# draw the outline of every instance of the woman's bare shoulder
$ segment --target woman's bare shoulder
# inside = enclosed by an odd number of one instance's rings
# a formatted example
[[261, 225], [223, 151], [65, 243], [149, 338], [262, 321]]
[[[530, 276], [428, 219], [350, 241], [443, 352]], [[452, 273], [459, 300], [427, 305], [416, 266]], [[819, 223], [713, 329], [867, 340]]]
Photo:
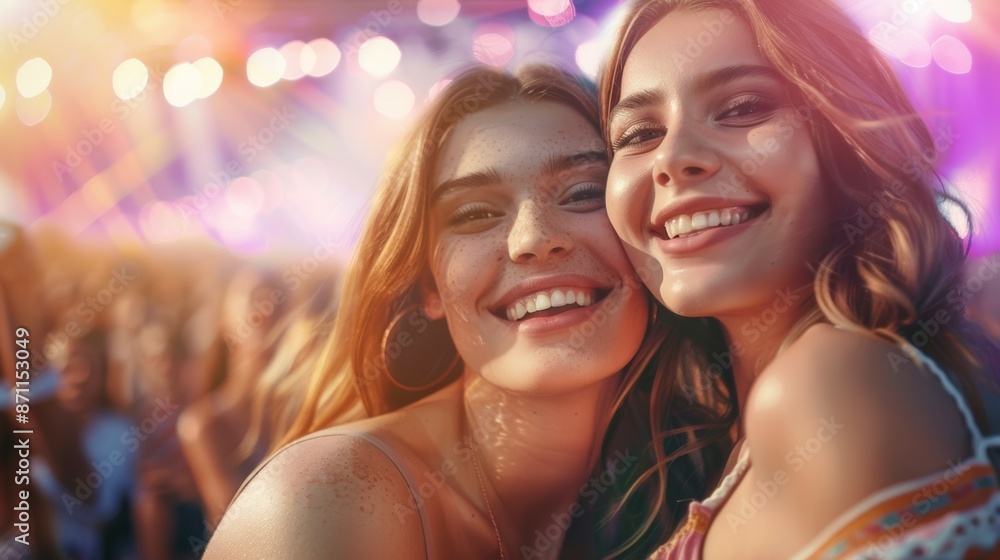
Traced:
[[968, 435], [958, 409], [938, 379], [921, 366], [920, 359], [900, 346], [868, 334], [820, 324], [809, 329], [762, 372], [748, 400], [745, 420], [752, 461], [759, 476], [782, 473], [789, 511], [799, 511], [795, 524], [807, 534], [813, 534], [839, 514], [877, 491], [896, 484], [942, 471], [966, 455]]
[[206, 551], [205, 558], [211, 560], [231, 558], [401, 558], [425, 558], [424, 535], [419, 516], [410, 515], [413, 496], [405, 479], [394, 462], [378, 447], [365, 438], [351, 435], [322, 432], [290, 444], [275, 454], [252, 478], [226, 512]]

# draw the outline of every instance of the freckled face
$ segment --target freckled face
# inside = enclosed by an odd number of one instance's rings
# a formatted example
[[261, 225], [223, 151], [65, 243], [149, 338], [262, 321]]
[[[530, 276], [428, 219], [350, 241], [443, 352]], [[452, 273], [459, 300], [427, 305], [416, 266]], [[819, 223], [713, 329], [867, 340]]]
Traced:
[[[718, 10], [682, 10], [669, 13], [640, 38], [624, 65], [621, 96], [609, 119], [609, 134], [615, 151], [608, 182], [608, 214], [637, 269], [648, 268], [648, 288], [669, 308], [685, 316], [722, 316], [754, 313], [774, 302], [775, 292], [807, 286], [814, 278], [810, 266], [824, 251], [835, 204], [821, 186], [819, 161], [809, 133], [807, 107], [793, 107], [784, 80], [763, 60], [749, 27], [731, 13]], [[707, 29], [722, 29], [716, 37]]]
[[513, 101], [466, 116], [451, 132], [437, 158], [433, 183], [431, 268], [436, 287], [427, 297], [440, 300], [458, 350], [469, 370], [480, 373], [487, 381], [510, 390], [557, 394], [607, 379], [623, 368], [636, 352], [644, 334], [647, 318], [647, 294], [632, 278], [634, 272], [605, 212], [604, 193], [607, 170], [603, 145], [595, 128], [575, 111], [558, 103]]

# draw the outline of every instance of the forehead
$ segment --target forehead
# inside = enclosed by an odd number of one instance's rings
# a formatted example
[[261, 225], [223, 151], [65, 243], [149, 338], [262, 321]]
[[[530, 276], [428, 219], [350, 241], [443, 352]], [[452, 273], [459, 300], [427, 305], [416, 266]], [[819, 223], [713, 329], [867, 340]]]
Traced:
[[491, 167], [512, 175], [530, 172], [554, 156], [604, 150], [603, 143], [593, 124], [576, 111], [562, 104], [548, 101], [530, 103], [515, 100], [474, 113], [462, 119], [452, 130], [438, 154], [435, 164], [435, 177], [438, 184], [449, 179]]
[[756, 40], [748, 25], [732, 11], [716, 9], [682, 9], [673, 11], [662, 18], [640, 38], [626, 60], [622, 77], [622, 97], [634, 90], [660, 86], [668, 89], [692, 82], [695, 76], [722, 67], [738, 65], [767, 65], [760, 53]]

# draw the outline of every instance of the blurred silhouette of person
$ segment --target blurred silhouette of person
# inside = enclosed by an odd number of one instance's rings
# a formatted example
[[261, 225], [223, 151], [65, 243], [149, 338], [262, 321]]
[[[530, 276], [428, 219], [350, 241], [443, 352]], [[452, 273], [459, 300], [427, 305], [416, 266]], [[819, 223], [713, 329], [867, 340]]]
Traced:
[[[37, 255], [20, 227], [10, 221], [0, 220], [0, 447], [0, 473], [4, 474], [0, 486], [0, 554], [23, 559], [35, 558], [56, 559], [63, 557], [56, 544], [50, 511], [32, 474], [31, 465], [47, 453], [46, 433], [54, 406], [53, 401], [55, 374], [48, 368], [41, 347], [48, 331], [40, 289], [41, 273]], [[15, 388], [27, 388], [29, 410], [27, 423], [17, 418], [16, 405], [24, 401], [18, 399]], [[27, 368], [21, 368], [16, 352], [26, 348], [32, 354]], [[21, 471], [21, 459], [29, 460], [26, 476], [11, 476]], [[22, 445], [26, 440], [28, 457], [22, 457]], [[28, 341], [25, 348], [17, 345], [15, 339]], [[15, 434], [14, 430], [31, 430], [32, 434]], [[72, 458], [78, 465], [83, 461], [78, 455]]]
[[[37, 458], [33, 466], [39, 487], [50, 502], [55, 516], [57, 538], [61, 549], [69, 558], [83, 560], [124, 557], [119, 554], [112, 555], [110, 546], [105, 541], [105, 530], [112, 520], [124, 514], [134, 480], [137, 445], [130, 445], [129, 436], [132, 427], [126, 416], [109, 408], [106, 395], [107, 337], [103, 329], [94, 328], [50, 351], [54, 366], [60, 370], [59, 386], [54, 399], [59, 406], [51, 421], [51, 430], [47, 433], [52, 456]], [[81, 464], [72, 458], [81, 454], [85, 462]], [[126, 553], [128, 549], [119, 543], [118, 553]]]
[[275, 274], [248, 266], [237, 271], [226, 290], [221, 320], [221, 335], [225, 343], [228, 368], [222, 385], [193, 403], [183, 411], [178, 422], [178, 430], [185, 455], [193, 473], [204, 508], [209, 528], [214, 527], [243, 480], [266, 454], [268, 441], [260, 437], [252, 449], [240, 454], [238, 448], [250, 426], [254, 392], [259, 378], [271, 359], [285, 325], [279, 320], [287, 308], [290, 296], [289, 291]]

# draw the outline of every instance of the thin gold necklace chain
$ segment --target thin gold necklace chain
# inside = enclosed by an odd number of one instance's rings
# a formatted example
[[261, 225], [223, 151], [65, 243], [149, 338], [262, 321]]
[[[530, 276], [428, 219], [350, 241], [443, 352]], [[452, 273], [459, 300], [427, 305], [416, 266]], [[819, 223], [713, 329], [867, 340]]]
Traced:
[[505, 549], [501, 537], [499, 529], [487, 492], [483, 474], [478, 456], [478, 449], [473, 449], [473, 459], [478, 479], [486, 507], [496, 535], [501, 560], [505, 560]]

